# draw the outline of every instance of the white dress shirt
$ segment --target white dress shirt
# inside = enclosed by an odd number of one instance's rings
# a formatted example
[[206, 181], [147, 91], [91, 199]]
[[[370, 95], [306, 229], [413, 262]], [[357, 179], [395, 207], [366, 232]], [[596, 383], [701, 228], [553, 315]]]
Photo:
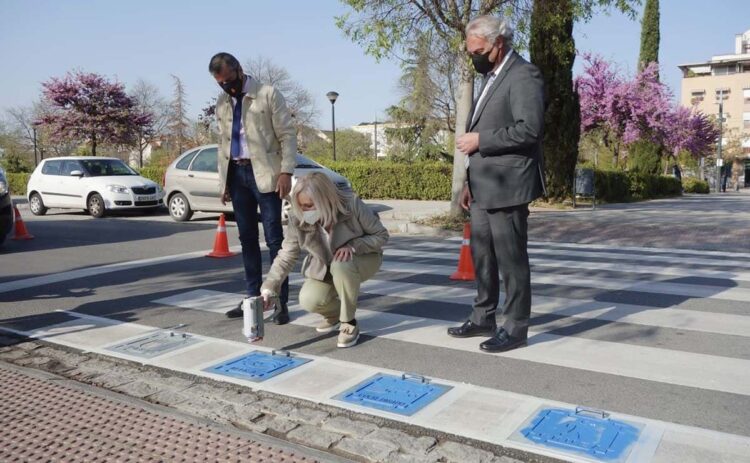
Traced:
[[[247, 146], [247, 141], [245, 135], [244, 123], [240, 123], [240, 151], [238, 156], [232, 159], [250, 159], [253, 157], [250, 152]], [[249, 91], [250, 85], [251, 76], [247, 75], [242, 89], [242, 93], [245, 94]], [[237, 103], [237, 97], [231, 97], [232, 105], [233, 109]], [[242, 110], [243, 114], [245, 112], [246, 108], [243, 107]]]

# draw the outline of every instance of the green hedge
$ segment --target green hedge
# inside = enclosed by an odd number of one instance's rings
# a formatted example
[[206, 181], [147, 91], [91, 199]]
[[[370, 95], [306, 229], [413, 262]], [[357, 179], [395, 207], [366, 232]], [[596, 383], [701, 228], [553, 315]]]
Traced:
[[633, 172], [597, 170], [595, 176], [596, 197], [607, 202], [623, 202], [664, 197], [679, 196], [682, 191], [682, 184], [675, 178], [670, 176], [656, 175], [651, 175]]
[[7, 177], [9, 182], [10, 190], [12, 195], [26, 196], [26, 190], [29, 178], [31, 174], [29, 173], [7, 173]]
[[153, 166], [149, 167], [145, 167], [139, 170], [140, 175], [155, 182], [160, 185], [162, 185], [166, 167]]
[[347, 178], [352, 184], [352, 188], [364, 199], [400, 199], [423, 200], [450, 200], [453, 165], [448, 163], [422, 162], [409, 164], [386, 161], [339, 161], [327, 163], [326, 166]]
[[683, 180], [683, 188], [686, 193], [691, 193], [708, 194], [710, 190], [708, 182], [697, 179], [692, 177], [688, 177]]

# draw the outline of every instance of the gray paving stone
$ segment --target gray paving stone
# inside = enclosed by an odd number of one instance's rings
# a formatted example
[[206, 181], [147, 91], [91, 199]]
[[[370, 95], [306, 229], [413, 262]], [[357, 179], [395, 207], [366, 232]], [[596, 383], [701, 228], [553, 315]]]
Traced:
[[491, 463], [495, 457], [492, 453], [466, 445], [450, 441], [446, 441], [437, 446], [432, 453], [440, 458], [445, 459], [446, 463]]
[[293, 404], [286, 403], [276, 399], [270, 398], [264, 398], [258, 402], [259, 408], [265, 413], [277, 415], [282, 415], [286, 416], [293, 412], [296, 408]]
[[88, 357], [75, 353], [49, 347], [42, 347], [34, 352], [36, 354], [47, 356], [68, 365], [77, 366], [89, 359]]
[[146, 381], [134, 381], [112, 388], [116, 391], [129, 395], [133, 397], [142, 398], [152, 395], [162, 390], [159, 385]]
[[378, 463], [385, 461], [393, 454], [398, 452], [398, 445], [394, 443], [377, 441], [366, 439], [362, 439], [350, 437], [345, 437], [340, 442], [335, 445], [335, 448], [343, 452], [352, 456], [361, 458], [369, 462]]
[[18, 349], [14, 349], [6, 352], [0, 352], [0, 360], [14, 361], [23, 357], [28, 356], [28, 352], [23, 350]]
[[419, 437], [414, 437], [401, 431], [385, 428], [381, 428], [366, 436], [366, 438], [383, 442], [391, 442], [396, 444], [403, 452], [416, 455], [425, 455], [429, 449], [435, 446], [437, 442], [434, 438], [425, 436]]
[[284, 435], [288, 433], [299, 426], [299, 424], [281, 417], [270, 415], [265, 415], [255, 423], [258, 425], [267, 427], [267, 431], [271, 431], [277, 434]]
[[492, 463], [525, 463], [521, 460], [519, 460], [511, 457], [505, 456], [496, 456], [489, 462]]
[[353, 420], [343, 416], [336, 417], [332, 417], [322, 423], [322, 428], [335, 432], [341, 433], [349, 436], [362, 437], [377, 430], [378, 426], [374, 424], [358, 420]]
[[329, 413], [311, 408], [305, 407], [296, 407], [289, 413], [284, 415], [284, 417], [294, 421], [312, 425], [318, 425], [329, 416]]
[[[232, 406], [232, 410], [224, 410], [223, 412], [228, 420], [234, 424], [241, 427], [250, 428], [260, 427], [263, 426], [256, 423], [257, 419], [261, 417], [263, 414], [258, 408], [252, 405], [241, 405], [239, 406]], [[268, 427], [263, 427], [263, 433]]]
[[435, 463], [439, 461], [439, 458], [436, 456], [430, 456], [430, 453], [426, 456], [417, 456], [412, 454], [396, 453], [387, 458], [384, 463]]
[[179, 392], [172, 390], [166, 389], [168, 390], [162, 390], [148, 397], [149, 401], [163, 405], [173, 407], [180, 403], [187, 401], [189, 398], [183, 394]]
[[76, 368], [72, 365], [65, 363], [53, 358], [48, 362], [44, 365], [44, 369], [50, 372], [59, 374], [63, 374]]
[[30, 341], [25, 341], [27, 342], [22, 342], [15, 345], [14, 347], [27, 351], [32, 351], [40, 347], [37, 343]]
[[192, 397], [215, 399], [230, 403], [237, 405], [243, 405], [257, 401], [257, 396], [250, 391], [243, 391], [239, 389], [235, 389], [216, 386], [209, 384], [199, 383], [193, 385], [188, 389], [184, 390], [185, 394]]
[[216, 399], [189, 397], [188, 400], [175, 404], [174, 407], [187, 413], [219, 422], [224, 423], [228, 423], [231, 421], [225, 416], [229, 414], [225, 410], [222, 415], [222, 410], [224, 407], [231, 406], [222, 401]]
[[134, 381], [134, 379], [129, 375], [123, 375], [116, 372], [108, 373], [95, 376], [89, 380], [93, 385], [110, 389], [114, 389], [115, 388]]
[[29, 356], [29, 357], [18, 359], [15, 363], [22, 366], [27, 366], [38, 367], [43, 365], [47, 363], [51, 360], [49, 357], [39, 356]]
[[307, 446], [326, 450], [344, 437], [342, 434], [323, 430], [316, 426], [306, 425], [302, 425], [287, 434], [287, 438], [293, 441]]

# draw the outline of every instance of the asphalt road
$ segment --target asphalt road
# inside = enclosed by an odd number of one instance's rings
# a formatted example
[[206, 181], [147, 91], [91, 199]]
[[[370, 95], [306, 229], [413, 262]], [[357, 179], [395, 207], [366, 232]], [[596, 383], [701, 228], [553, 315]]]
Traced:
[[[628, 224], [643, 225], [649, 216], [656, 218], [649, 224], [689, 231], [691, 221], [706, 227], [720, 219], [705, 216], [713, 211], [689, 212], [696, 207], [710, 207], [689, 199], [625, 207], [595, 216], [584, 211], [574, 214], [531, 215], [534, 311], [530, 346], [515, 353], [491, 355], [451, 343], [450, 339], [420, 325], [420, 320], [459, 323], [468, 315], [474, 284], [450, 281], [446, 275], [455, 268], [460, 242], [438, 238], [391, 237], [383, 269], [363, 291], [360, 323], [366, 334], [356, 348], [336, 349], [335, 334], [321, 335], [305, 325], [269, 326], [264, 343], [268, 346], [420, 374], [731, 433], [750, 436], [746, 413], [750, 406], [750, 312], [750, 249], [723, 248], [724, 252], [681, 251], [681, 240], [671, 239], [670, 249], [624, 248], [605, 235], [597, 242], [592, 223], [626, 237]], [[52, 212], [44, 217], [24, 216], [35, 240], [25, 242], [9, 241], [0, 253], [0, 324], [13, 325], [28, 316], [63, 309], [161, 327], [187, 322], [192, 332], [241, 341], [241, 323], [213, 312], [182, 308], [154, 301], [202, 289], [226, 293], [227, 300], [239, 300], [244, 284], [240, 257], [213, 260], [200, 255], [173, 257], [212, 248], [217, 216], [207, 215], [186, 223], [175, 223], [165, 216], [119, 216], [96, 220], [81, 213]], [[122, 270], [106, 265], [164, 257], [156, 264], [144, 262]], [[732, 207], [746, 207], [750, 196], [740, 194], [732, 199]], [[238, 244], [236, 227], [228, 223], [229, 245]], [[563, 234], [563, 228], [590, 230], [586, 235]], [[292, 284], [291, 302], [295, 303], [300, 284]]]

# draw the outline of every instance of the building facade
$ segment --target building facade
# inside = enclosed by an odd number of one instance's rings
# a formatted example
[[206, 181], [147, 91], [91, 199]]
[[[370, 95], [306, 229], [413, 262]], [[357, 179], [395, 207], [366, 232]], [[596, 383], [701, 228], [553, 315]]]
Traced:
[[706, 114], [719, 116], [719, 101], [723, 99], [723, 118], [722, 145], [727, 151], [736, 154], [732, 182], [743, 186], [750, 186], [750, 29], [743, 34], [738, 34], [735, 38], [734, 54], [717, 55], [706, 61], [681, 65], [679, 67], [683, 74], [681, 85], [681, 102], [683, 106], [696, 108]]

